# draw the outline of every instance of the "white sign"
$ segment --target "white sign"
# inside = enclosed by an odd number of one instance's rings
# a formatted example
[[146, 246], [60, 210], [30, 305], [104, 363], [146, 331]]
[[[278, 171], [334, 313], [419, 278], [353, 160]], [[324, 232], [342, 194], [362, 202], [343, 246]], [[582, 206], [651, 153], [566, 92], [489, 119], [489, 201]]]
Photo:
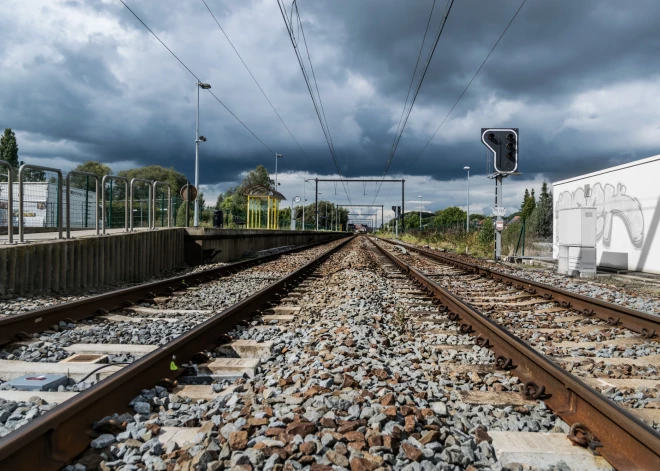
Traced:
[[498, 231], [502, 231], [504, 228], [504, 222], [503, 220], [500, 220], [496, 221], [496, 230]]
[[502, 207], [494, 207], [492, 208], [493, 212], [493, 215], [498, 216], [505, 216], [506, 208]]

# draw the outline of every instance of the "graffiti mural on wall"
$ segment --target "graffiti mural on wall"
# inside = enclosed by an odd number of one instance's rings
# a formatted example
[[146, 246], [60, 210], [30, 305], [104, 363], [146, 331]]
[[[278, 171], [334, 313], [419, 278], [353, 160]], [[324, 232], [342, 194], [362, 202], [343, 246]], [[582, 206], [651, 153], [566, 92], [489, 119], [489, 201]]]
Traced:
[[555, 210], [555, 218], [558, 219], [558, 210], [579, 207], [595, 207], [597, 216], [596, 225], [596, 240], [602, 240], [604, 246], [609, 247], [611, 243], [612, 231], [612, 218], [617, 215], [625, 224], [630, 240], [635, 248], [641, 248], [644, 240], [644, 220], [640, 202], [636, 198], [626, 195], [626, 187], [622, 184], [618, 184], [616, 189], [610, 184], [602, 185], [598, 183], [591, 187], [588, 197], [583, 188], [578, 188], [572, 192], [564, 191], [558, 197]]

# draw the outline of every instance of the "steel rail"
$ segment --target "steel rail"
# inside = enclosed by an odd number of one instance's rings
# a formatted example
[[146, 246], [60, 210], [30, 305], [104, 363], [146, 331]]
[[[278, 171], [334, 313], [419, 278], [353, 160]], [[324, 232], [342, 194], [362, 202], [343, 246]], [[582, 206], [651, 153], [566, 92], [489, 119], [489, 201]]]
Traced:
[[528, 399], [542, 399], [559, 416], [570, 425], [579, 424], [578, 433], [591, 433], [591, 438], [576, 437], [597, 448], [597, 452], [619, 470], [645, 470], [660, 469], [660, 434], [617, 404], [602, 395], [537, 351], [506, 329], [487, 317], [475, 308], [440, 286], [419, 271], [369, 239], [384, 255], [404, 272], [426, 292], [441, 302], [440, 310], [445, 310], [460, 326], [460, 332], [477, 336], [477, 345], [492, 349], [496, 355], [498, 369], [510, 370], [525, 383], [524, 392], [528, 392]]
[[178, 276], [153, 282], [113, 291], [107, 293], [7, 317], [0, 320], [0, 346], [18, 340], [29, 338], [29, 334], [41, 332], [63, 320], [74, 321], [84, 319], [116, 309], [152, 299], [159, 294], [170, 294], [177, 289], [181, 289], [232, 274], [250, 267], [271, 261], [281, 256], [298, 252], [324, 244], [329, 242], [318, 242], [297, 247], [273, 254], [230, 264], [224, 266]]
[[174, 371], [169, 367], [172, 360], [179, 366], [197, 356], [200, 351], [219, 343], [221, 337], [276, 297], [293, 289], [326, 259], [354, 238], [350, 237], [297, 270], [193, 328], [162, 347], [136, 361], [17, 430], [0, 439], [0, 468], [10, 470], [58, 470], [86, 449], [91, 441], [93, 434], [91, 427], [93, 423], [113, 413], [126, 410], [130, 401], [144, 389], [176, 378], [183, 372], [183, 368]]
[[505, 283], [505, 284], [557, 303], [564, 308], [575, 310], [586, 316], [595, 316], [605, 321], [612, 326], [621, 326], [641, 334], [648, 338], [657, 337], [660, 333], [660, 315], [647, 313], [586, 296], [542, 283], [487, 268], [462, 260], [400, 242], [394, 242], [387, 239], [377, 238], [380, 240], [395, 245], [400, 245], [414, 252], [436, 261]]

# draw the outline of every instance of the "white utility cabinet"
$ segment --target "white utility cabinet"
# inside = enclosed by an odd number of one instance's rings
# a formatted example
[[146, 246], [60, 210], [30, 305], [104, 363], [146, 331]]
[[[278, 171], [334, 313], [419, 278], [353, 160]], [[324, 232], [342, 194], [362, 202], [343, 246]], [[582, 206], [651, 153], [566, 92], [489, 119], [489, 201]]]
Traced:
[[596, 209], [592, 207], [580, 207], [576, 208], [563, 209], [558, 212], [557, 228], [559, 237], [558, 272], [567, 275], [585, 277], [595, 277], [596, 273]]

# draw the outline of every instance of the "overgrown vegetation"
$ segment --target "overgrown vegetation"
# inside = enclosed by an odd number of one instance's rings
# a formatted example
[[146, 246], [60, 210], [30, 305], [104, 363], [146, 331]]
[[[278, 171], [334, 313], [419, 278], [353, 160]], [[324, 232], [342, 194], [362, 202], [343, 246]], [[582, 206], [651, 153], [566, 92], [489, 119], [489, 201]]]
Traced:
[[[422, 231], [419, 230], [420, 220], [418, 212], [406, 213], [404, 219], [405, 232], [402, 241], [463, 253], [469, 253], [478, 257], [492, 258], [494, 253], [495, 231], [494, 218], [478, 214], [470, 214], [470, 233], [466, 231], [467, 213], [458, 207], [450, 207], [431, 213], [422, 213]], [[502, 255], [513, 255], [518, 247], [518, 254], [521, 254], [522, 242], [521, 233], [524, 225], [525, 255], [548, 255], [551, 251], [552, 224], [553, 212], [552, 194], [549, 192], [547, 183], [543, 182], [538, 200], [534, 189], [526, 189], [520, 209], [505, 219], [505, 228], [502, 232]], [[393, 236], [394, 228], [394, 221], [389, 221], [381, 230], [381, 234], [387, 237]]]

